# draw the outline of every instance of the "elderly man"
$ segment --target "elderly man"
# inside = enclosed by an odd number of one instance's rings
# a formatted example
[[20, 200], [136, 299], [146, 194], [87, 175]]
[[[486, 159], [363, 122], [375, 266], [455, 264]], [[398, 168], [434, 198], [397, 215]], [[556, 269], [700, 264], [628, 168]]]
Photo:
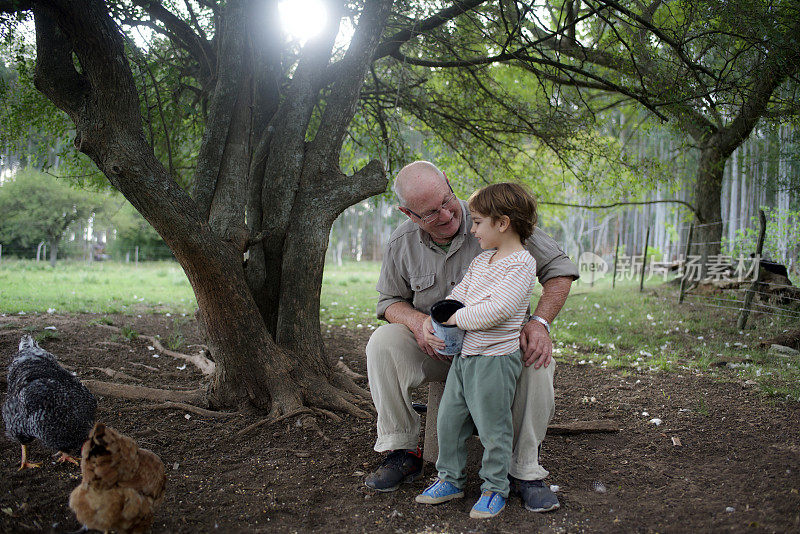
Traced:
[[[410, 219], [399, 226], [390, 237], [377, 286], [379, 297], [377, 316], [391, 323], [380, 327], [372, 335], [366, 349], [369, 381], [373, 400], [378, 414], [376, 452], [390, 452], [379, 468], [366, 478], [366, 485], [378, 491], [393, 491], [403, 482], [411, 482], [422, 474], [422, 458], [418, 447], [420, 420], [412, 406], [410, 390], [432, 381], [445, 381], [451, 357], [441, 356], [424, 340], [423, 325], [432, 304], [448, 295], [454, 285], [460, 281], [472, 260], [482, 251], [479, 244], [469, 231], [472, 223], [466, 204], [455, 196], [445, 175], [433, 163], [418, 161], [405, 166], [397, 175], [394, 188], [401, 205], [399, 209]], [[524, 367], [518, 382], [512, 411], [514, 434], [512, 459], [509, 474], [512, 492], [521, 496], [528, 510], [543, 512], [559, 508], [558, 499], [542, 481], [549, 473], [539, 464], [539, 448], [554, 411], [552, 344], [549, 335], [550, 324], [565, 302], [573, 280], [578, 278], [577, 269], [552, 238], [537, 228], [526, 245], [537, 262], [537, 276], [544, 290], [532, 317], [523, 327], [520, 338]]]

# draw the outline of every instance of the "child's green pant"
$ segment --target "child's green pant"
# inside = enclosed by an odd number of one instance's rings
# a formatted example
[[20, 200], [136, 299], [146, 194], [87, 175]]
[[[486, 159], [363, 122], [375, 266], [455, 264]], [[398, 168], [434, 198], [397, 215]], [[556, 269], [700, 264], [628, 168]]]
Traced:
[[519, 350], [505, 356], [489, 356], [479, 355], [453, 358], [439, 408], [437, 423], [439, 454], [436, 466], [440, 478], [463, 489], [466, 478], [466, 441], [472, 434], [471, 416], [477, 428], [484, 450], [479, 476], [484, 480], [481, 491], [494, 491], [507, 498], [509, 493], [509, 482], [507, 476], [511, 458], [513, 435], [511, 407], [518, 378], [522, 369], [521, 354]]

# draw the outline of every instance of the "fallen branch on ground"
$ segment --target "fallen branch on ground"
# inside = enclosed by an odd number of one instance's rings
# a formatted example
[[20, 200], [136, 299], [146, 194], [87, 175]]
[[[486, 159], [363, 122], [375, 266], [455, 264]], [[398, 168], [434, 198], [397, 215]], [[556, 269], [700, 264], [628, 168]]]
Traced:
[[140, 363], [134, 362], [128, 362], [129, 365], [140, 366], [152, 371], [159, 371], [159, 369], [155, 367]]
[[207, 410], [199, 407], [184, 403], [168, 401], [164, 403], [144, 406], [138, 406], [120, 409], [119, 412], [129, 412], [145, 410], [153, 410], [176, 409], [191, 412], [201, 416], [218, 418], [223, 417], [235, 416], [240, 414], [236, 412], [224, 412]]
[[109, 368], [93, 367], [89, 368], [103, 373], [107, 375], [113, 379], [125, 379], [139, 382], [143, 381], [141, 379], [128, 375], [125, 373]]
[[549, 425], [547, 429], [547, 433], [553, 435], [566, 435], [584, 433], [599, 433], [618, 432], [620, 428], [618, 423], [612, 420], [577, 421], [569, 423], [553, 424]]
[[[215, 368], [215, 363], [201, 354], [191, 355], [186, 354], [170, 350], [165, 348], [156, 337], [142, 334], [138, 334], [138, 337], [148, 341], [152, 344], [155, 349], [164, 354], [178, 359], [182, 359], [196, 366], [204, 375], [209, 376], [213, 375]], [[114, 326], [102, 324], [95, 325], [119, 333], [123, 331], [119, 328]]]

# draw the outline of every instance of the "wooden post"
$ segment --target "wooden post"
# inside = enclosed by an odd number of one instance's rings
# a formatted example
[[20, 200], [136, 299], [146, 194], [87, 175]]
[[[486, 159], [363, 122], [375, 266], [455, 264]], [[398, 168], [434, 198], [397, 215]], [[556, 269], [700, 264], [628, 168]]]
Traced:
[[0, 244], [0, 264], [2, 261], [2, 244]]
[[[596, 234], [596, 230], [592, 232], [591, 246], [591, 250], [593, 254], [596, 254], [595, 250], [596, 240], [595, 241]], [[594, 283], [595, 274], [593, 269], [594, 268], [590, 269], [590, 287], [593, 287]]]
[[617, 235], [614, 260], [612, 283], [612, 288], [616, 287], [615, 286], [617, 267], [618, 258], [618, 254], [620, 239], [620, 234], [618, 228]]
[[437, 423], [438, 409], [444, 389], [444, 382], [430, 382], [429, 387], [426, 417], [426, 422], [423, 451], [423, 459], [428, 462], [435, 463], [438, 457], [438, 444]]
[[647, 250], [649, 243], [650, 227], [648, 226], [646, 230], [646, 235], [643, 252], [643, 260], [640, 278], [640, 292], [644, 291], [643, 290], [644, 276], [646, 268], [647, 258]]
[[684, 270], [683, 275], [681, 279], [679, 303], [683, 303], [685, 296], [685, 291], [687, 275], [686, 267], [688, 260], [690, 250], [692, 243], [693, 236], [694, 222], [690, 225], [687, 242], [685, 250], [684, 261]]
[[139, 249], [138, 245], [136, 246], [135, 247], [135, 265], [138, 266]]
[[741, 330], [745, 328], [749, 315], [751, 304], [759, 283], [760, 275], [760, 262], [765, 238], [766, 224], [766, 219], [764, 211], [760, 210], [759, 216], [760, 220], [760, 231], [757, 245], [755, 261], [757, 262], [755, 268], [755, 279], [746, 293], [745, 300], [738, 319], [737, 328]]

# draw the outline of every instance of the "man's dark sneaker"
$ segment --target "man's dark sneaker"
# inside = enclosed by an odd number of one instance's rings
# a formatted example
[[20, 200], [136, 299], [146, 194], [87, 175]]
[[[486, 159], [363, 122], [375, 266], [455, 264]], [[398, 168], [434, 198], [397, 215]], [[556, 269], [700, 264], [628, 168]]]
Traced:
[[561, 506], [556, 496], [542, 480], [533, 480], [531, 481], [521, 480], [509, 475], [509, 479], [511, 483], [511, 492], [521, 497], [527, 510], [535, 512], [546, 512], [554, 510]]
[[388, 492], [395, 491], [401, 483], [408, 483], [412, 482], [422, 474], [423, 461], [419, 448], [415, 454], [406, 450], [400, 450], [392, 451], [384, 460], [377, 470], [368, 476], [365, 481], [366, 486], [381, 492]]

